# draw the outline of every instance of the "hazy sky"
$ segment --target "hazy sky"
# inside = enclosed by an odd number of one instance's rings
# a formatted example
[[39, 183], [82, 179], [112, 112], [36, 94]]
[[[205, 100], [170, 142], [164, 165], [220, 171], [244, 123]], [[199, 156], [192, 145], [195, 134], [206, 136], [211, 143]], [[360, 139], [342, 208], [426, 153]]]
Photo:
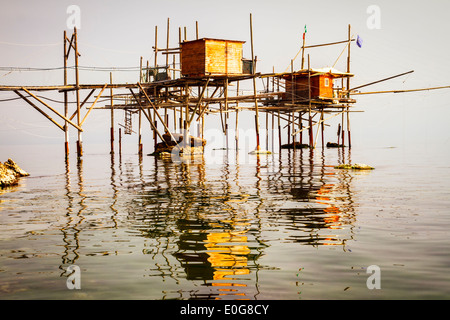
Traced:
[[[158, 26], [159, 46], [165, 47], [167, 18], [170, 18], [171, 47], [177, 46], [179, 27], [187, 27], [188, 39], [195, 38], [195, 21], [199, 22], [199, 36], [244, 40], [244, 57], [250, 57], [249, 14], [253, 15], [254, 46], [258, 61], [257, 72], [285, 71], [300, 48], [304, 26], [307, 25], [307, 44], [313, 44], [346, 40], [348, 24], [352, 25], [352, 33], [364, 39], [362, 49], [351, 43], [351, 71], [356, 74], [351, 84], [359, 85], [411, 70], [416, 71], [407, 76], [368, 87], [363, 90], [409, 89], [449, 85], [448, 43], [450, 2], [443, 0], [415, 1], [287, 1], [189, 1], [175, 0], [153, 1], [52, 1], [2, 1], [0, 13], [0, 67], [15, 67], [50, 68], [63, 66], [63, 31], [72, 32], [67, 27], [68, 14], [67, 9], [71, 4], [80, 7], [79, 50], [81, 54], [79, 66], [116, 67], [138, 67], [140, 58], [153, 62], [154, 27]], [[394, 145], [404, 143], [450, 143], [448, 126], [450, 89], [417, 93], [358, 96], [357, 109], [365, 112], [352, 114], [352, 130], [354, 144]], [[0, 151], [4, 155], [9, 144], [62, 143], [64, 139], [62, 132], [23, 101], [0, 102]], [[42, 72], [34, 71], [10, 72], [6, 69], [0, 69], [0, 85], [61, 85], [64, 77], [61, 70]], [[103, 143], [109, 140], [109, 112], [95, 110], [85, 122], [84, 143]], [[345, 46], [335, 46], [322, 49], [310, 49], [311, 65], [317, 68], [333, 65]], [[101, 71], [81, 71], [80, 83], [104, 83], [109, 81], [109, 73]], [[115, 82], [138, 82], [138, 72], [117, 72], [113, 74]], [[0, 92], [0, 100], [17, 97], [11, 92]], [[335, 66], [345, 71], [345, 54]], [[252, 127], [253, 119], [249, 116], [249, 121], [242, 124]], [[45, 94], [56, 99], [62, 99], [62, 95]], [[300, 68], [300, 60], [296, 59], [294, 69]], [[74, 130], [71, 134], [71, 144], [76, 140]], [[117, 116], [119, 122], [123, 116], [120, 112]]]

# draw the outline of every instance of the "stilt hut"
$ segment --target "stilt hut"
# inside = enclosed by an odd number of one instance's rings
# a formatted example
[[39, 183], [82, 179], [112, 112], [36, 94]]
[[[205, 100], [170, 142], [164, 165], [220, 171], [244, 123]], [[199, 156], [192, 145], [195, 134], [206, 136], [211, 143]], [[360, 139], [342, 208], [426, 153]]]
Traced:
[[340, 91], [342, 90], [342, 86], [340, 87], [336, 80], [344, 78], [353, 77], [353, 74], [339, 71], [333, 68], [323, 68], [321, 69], [303, 69], [293, 73], [285, 74], [282, 77], [285, 81], [286, 86], [284, 99], [295, 101], [309, 99], [321, 99], [323, 100], [340, 98]]
[[242, 45], [245, 41], [228, 40], [208, 38], [203, 38], [195, 40], [181, 42], [181, 74], [185, 77], [201, 77], [219, 75], [243, 75]]

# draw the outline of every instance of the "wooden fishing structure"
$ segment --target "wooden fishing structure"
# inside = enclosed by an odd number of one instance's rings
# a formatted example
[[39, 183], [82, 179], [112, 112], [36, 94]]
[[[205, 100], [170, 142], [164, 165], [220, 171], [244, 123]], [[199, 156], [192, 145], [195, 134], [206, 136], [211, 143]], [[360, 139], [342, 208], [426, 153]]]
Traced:
[[[350, 80], [354, 75], [350, 71], [351, 42], [355, 40], [351, 33], [351, 25], [348, 26], [348, 37], [344, 41], [306, 46], [304, 34], [301, 50], [291, 62], [291, 71], [261, 74], [256, 72], [257, 58], [254, 53], [252, 19], [250, 13], [250, 35], [251, 57], [245, 58], [242, 54], [245, 41], [209, 38], [200, 38], [196, 21], [196, 39], [187, 40], [185, 27], [183, 37], [179, 27], [177, 47], [170, 47], [170, 19], [167, 20], [167, 35], [165, 47], [158, 45], [158, 27], [155, 26], [154, 60], [152, 67], [148, 60], [145, 66], [141, 57], [139, 78], [136, 83], [114, 83], [111, 72], [108, 84], [81, 84], [79, 77], [79, 51], [76, 27], [69, 38], [64, 30], [64, 85], [44, 86], [0, 86], [0, 91], [12, 91], [45, 117], [65, 134], [65, 155], [69, 156], [69, 127], [77, 130], [76, 150], [79, 157], [83, 155], [82, 136], [84, 123], [93, 109], [110, 110], [110, 131], [111, 153], [114, 153], [115, 131], [115, 111], [123, 109], [125, 116], [123, 127], [125, 135], [133, 133], [132, 120], [134, 114], [138, 114], [138, 154], [143, 154], [142, 128], [143, 120], [147, 120], [153, 133], [155, 150], [171, 150], [176, 147], [183, 153], [201, 152], [206, 142], [204, 138], [205, 117], [209, 114], [219, 114], [228, 149], [229, 114], [235, 111], [235, 143], [238, 150], [239, 137], [238, 132], [240, 110], [254, 111], [255, 123], [255, 152], [263, 152], [260, 141], [260, 113], [266, 113], [266, 150], [270, 149], [268, 131], [270, 117], [272, 122], [272, 133], [277, 126], [279, 146], [293, 149], [305, 147], [315, 148], [320, 134], [324, 148], [324, 129], [326, 121], [337, 116], [341, 116], [338, 132], [338, 146], [344, 146], [347, 132], [347, 145], [351, 147], [350, 115], [351, 108], [356, 102], [351, 96], [358, 89], [366, 85], [351, 89]], [[347, 50], [347, 71], [339, 71], [333, 68], [311, 68], [309, 54], [305, 54], [306, 49], [339, 44], [346, 44], [341, 56]], [[64, 111], [59, 111], [35, 93], [45, 91], [56, 91], [62, 93], [64, 98]], [[71, 56], [74, 60], [74, 84], [68, 84], [68, 61]], [[239, 89], [244, 81], [251, 82], [252, 94], [241, 94]], [[257, 78], [267, 82], [264, 92], [258, 92], [256, 85]], [[68, 92], [75, 92], [75, 110], [70, 110]], [[286, 123], [288, 144], [282, 144], [282, 122]], [[102, 96], [109, 99], [109, 104], [99, 107], [95, 105]], [[301, 67], [298, 71], [294, 69], [294, 61], [301, 52]], [[197, 126], [198, 137], [190, 136], [191, 128]], [[407, 74], [405, 73], [367, 84], [369, 85]], [[303, 135], [308, 132], [308, 142], [303, 144]], [[119, 128], [119, 151], [121, 147], [121, 128]], [[157, 60], [161, 54], [165, 58], [162, 62]], [[117, 90], [125, 91], [117, 95]], [[95, 97], [94, 101], [88, 101], [91, 97]], [[312, 129], [317, 126], [315, 135]]]

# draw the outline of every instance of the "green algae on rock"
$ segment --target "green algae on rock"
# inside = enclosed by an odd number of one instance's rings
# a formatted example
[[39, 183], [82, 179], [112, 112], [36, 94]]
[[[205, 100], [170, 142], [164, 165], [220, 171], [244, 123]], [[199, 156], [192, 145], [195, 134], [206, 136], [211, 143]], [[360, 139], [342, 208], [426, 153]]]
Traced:
[[368, 165], [364, 164], [344, 164], [340, 165], [334, 166], [334, 168], [339, 169], [345, 169], [362, 170], [373, 170], [374, 168]]

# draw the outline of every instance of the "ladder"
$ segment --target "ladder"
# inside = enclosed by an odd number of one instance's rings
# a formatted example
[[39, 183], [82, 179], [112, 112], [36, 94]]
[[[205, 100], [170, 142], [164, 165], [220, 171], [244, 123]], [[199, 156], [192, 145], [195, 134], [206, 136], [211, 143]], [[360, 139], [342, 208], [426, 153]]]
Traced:
[[124, 129], [124, 134], [132, 135], [132, 111], [128, 109], [125, 109], [125, 114]]

